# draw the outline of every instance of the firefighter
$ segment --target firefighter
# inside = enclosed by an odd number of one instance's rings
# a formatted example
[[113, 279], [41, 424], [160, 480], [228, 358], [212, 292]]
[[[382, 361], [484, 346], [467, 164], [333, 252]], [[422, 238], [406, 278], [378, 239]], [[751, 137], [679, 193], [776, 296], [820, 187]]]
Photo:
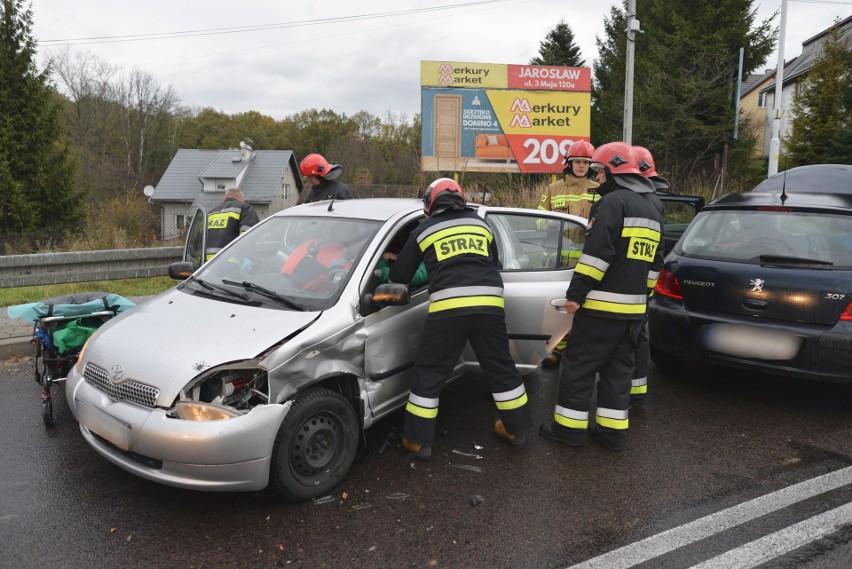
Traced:
[[570, 145], [566, 154], [564, 163], [563, 178], [549, 185], [545, 193], [541, 196], [538, 209], [546, 211], [555, 211], [577, 215], [588, 219], [591, 206], [599, 197], [595, 190], [598, 186], [590, 169], [591, 160], [594, 152], [594, 146], [584, 140], [578, 140]]
[[[595, 147], [585, 140], [579, 140], [571, 144], [566, 154], [564, 174], [562, 179], [551, 184], [541, 197], [538, 209], [546, 211], [557, 211], [577, 215], [588, 219], [591, 206], [600, 197], [595, 190], [598, 186], [597, 182], [593, 180], [594, 175], [589, 168]], [[558, 366], [561, 357], [568, 337], [566, 334], [554, 348], [549, 356], [542, 361], [542, 367], [549, 368]], [[558, 231], [558, 225], [554, 223], [553, 232]]]
[[523, 446], [532, 421], [524, 384], [510, 356], [504, 310], [503, 283], [499, 271], [497, 247], [491, 229], [475, 212], [467, 208], [464, 192], [454, 180], [440, 177], [430, 185], [424, 196], [424, 211], [429, 217], [412, 232], [390, 269], [390, 280], [399, 283], [410, 283], [422, 260], [429, 275], [430, 304], [414, 368], [414, 380], [404, 417], [403, 444], [413, 459], [429, 460], [435, 435], [440, 392], [453, 370], [467, 342], [471, 345], [490, 384], [498, 415], [492, 432], [512, 446]]
[[208, 213], [207, 222], [207, 248], [206, 259], [209, 260], [234, 239], [259, 222], [258, 215], [252, 206], [246, 202], [243, 194], [238, 188], [230, 188], [224, 195], [223, 202]]
[[307, 156], [301, 161], [299, 168], [301, 175], [307, 178], [311, 186], [304, 200], [299, 199], [299, 203], [308, 203], [330, 199], [342, 200], [355, 198], [350, 186], [341, 183], [336, 180], [342, 171], [342, 165], [331, 165], [322, 155], [314, 153]]
[[[572, 330], [559, 372], [559, 385], [553, 420], [542, 425], [539, 432], [545, 438], [573, 446], [582, 446], [586, 435], [613, 451], [622, 451], [628, 422], [630, 390], [634, 369], [634, 353], [646, 311], [649, 271], [658, 271], [662, 265], [662, 216], [650, 197], [654, 192], [653, 183], [640, 174], [634, 149], [623, 141], [604, 144], [594, 152], [592, 166], [598, 173], [600, 199], [592, 207], [583, 250], [566, 294], [566, 310], [574, 316]], [[599, 376], [594, 428], [589, 428], [590, 406], [597, 372]]]
[[[635, 366], [634, 375], [631, 383], [630, 400], [630, 408], [635, 411], [643, 408], [647, 399], [648, 383], [649, 343], [647, 329], [647, 313], [641, 326], [635, 355]], [[634, 146], [640, 172], [654, 184], [655, 190], [665, 190], [669, 188], [669, 182], [657, 173], [653, 156], [647, 148], [640, 146]], [[653, 290], [659, 275], [659, 271], [650, 271], [648, 278], [649, 297], [653, 294]], [[664, 215], [662, 203], [654, 193], [652, 200], [659, 209], [660, 215]]]

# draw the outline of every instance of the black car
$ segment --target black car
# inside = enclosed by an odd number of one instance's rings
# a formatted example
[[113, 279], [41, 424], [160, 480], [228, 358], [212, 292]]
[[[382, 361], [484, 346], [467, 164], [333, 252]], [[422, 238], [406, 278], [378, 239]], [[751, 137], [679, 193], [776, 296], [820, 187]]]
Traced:
[[649, 331], [652, 359], [659, 368], [672, 367], [683, 362], [710, 363], [801, 378], [852, 383], [852, 194], [838, 188], [838, 193], [829, 193], [832, 185], [820, 183], [818, 174], [810, 181], [811, 191], [764, 190], [723, 196], [707, 205], [695, 218], [666, 260], [649, 307]]

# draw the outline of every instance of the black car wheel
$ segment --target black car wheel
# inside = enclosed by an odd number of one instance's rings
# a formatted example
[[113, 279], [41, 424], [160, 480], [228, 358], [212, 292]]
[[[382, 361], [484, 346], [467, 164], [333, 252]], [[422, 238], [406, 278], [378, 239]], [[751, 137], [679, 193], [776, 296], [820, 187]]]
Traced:
[[273, 451], [270, 481], [274, 489], [284, 497], [294, 500], [304, 500], [319, 496], [335, 487], [346, 475], [354, 459], [358, 444], [359, 424], [353, 408], [343, 396], [329, 389], [312, 389], [298, 396], [294, 401], [277, 435]]

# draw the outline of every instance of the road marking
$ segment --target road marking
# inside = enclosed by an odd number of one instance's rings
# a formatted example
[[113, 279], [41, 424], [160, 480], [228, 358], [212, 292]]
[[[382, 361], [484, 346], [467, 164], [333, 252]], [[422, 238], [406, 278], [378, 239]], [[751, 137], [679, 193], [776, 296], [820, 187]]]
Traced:
[[838, 530], [842, 526], [852, 523], [852, 502], [813, 517], [732, 550], [694, 566], [690, 569], [750, 569], [787, 553]]
[[848, 467], [799, 483], [748, 501], [671, 529], [572, 566], [568, 569], [625, 569], [658, 557], [669, 552], [801, 501], [852, 483], [852, 467]]

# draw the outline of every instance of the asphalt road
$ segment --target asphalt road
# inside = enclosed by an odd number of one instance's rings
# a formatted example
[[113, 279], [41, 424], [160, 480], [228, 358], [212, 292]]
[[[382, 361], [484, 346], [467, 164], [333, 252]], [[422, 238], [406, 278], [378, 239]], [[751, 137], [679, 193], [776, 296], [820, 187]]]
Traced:
[[[175, 489], [140, 480], [105, 461], [85, 444], [61, 394], [57, 400], [58, 426], [49, 432], [43, 426], [31, 358], [0, 363], [0, 429], [0, 568], [157, 567], [204, 568], [285, 567], [324, 568], [565, 568], [586, 561], [589, 567], [688, 567], [714, 559], [717, 567], [731, 567], [730, 559], [756, 559], [750, 566], [825, 569], [852, 565], [852, 386], [819, 385], [713, 370], [665, 376], [652, 367], [648, 408], [631, 416], [626, 451], [614, 454], [590, 442], [582, 448], [564, 447], [534, 436], [523, 449], [508, 448], [489, 433], [494, 406], [482, 377], [472, 375], [444, 389], [435, 453], [430, 464], [410, 464], [399, 444], [400, 413], [382, 421], [367, 433], [370, 455], [356, 462], [344, 483], [326, 500], [290, 503], [268, 492], [241, 494], [209, 494]], [[542, 371], [526, 378], [537, 424], [550, 418], [556, 386], [556, 372]], [[761, 544], [776, 552], [761, 566]], [[790, 552], [778, 554], [780, 544], [802, 543]], [[485, 500], [472, 506], [473, 495]]]

